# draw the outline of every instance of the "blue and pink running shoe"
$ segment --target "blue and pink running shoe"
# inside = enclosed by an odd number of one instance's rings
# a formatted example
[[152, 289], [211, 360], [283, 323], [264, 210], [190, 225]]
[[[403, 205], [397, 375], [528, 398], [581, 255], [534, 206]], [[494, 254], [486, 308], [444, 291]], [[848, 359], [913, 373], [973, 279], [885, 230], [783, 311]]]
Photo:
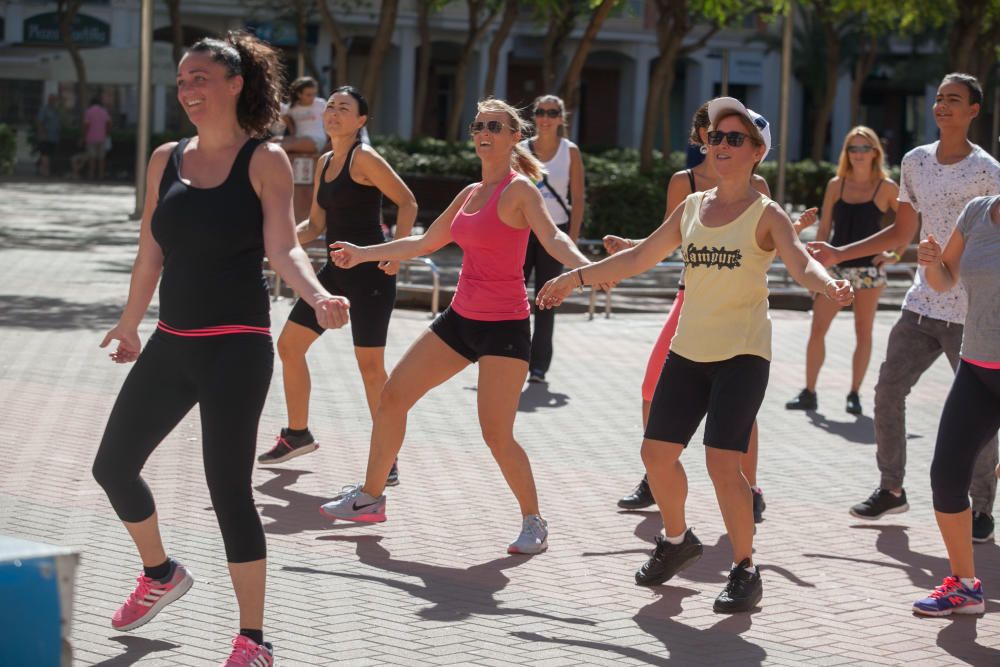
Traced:
[[936, 588], [926, 597], [914, 603], [913, 612], [920, 615], [931, 616], [945, 616], [953, 614], [980, 614], [985, 612], [985, 606], [982, 585], [980, 580], [976, 579], [975, 584], [971, 589], [965, 586], [958, 577], [952, 576], [945, 578], [942, 584]]
[[119, 631], [130, 631], [147, 623], [168, 605], [183, 596], [193, 585], [194, 579], [183, 565], [176, 563], [170, 578], [166, 583], [152, 579], [142, 574], [137, 579], [137, 587], [114, 615], [112, 619], [112, 626]]

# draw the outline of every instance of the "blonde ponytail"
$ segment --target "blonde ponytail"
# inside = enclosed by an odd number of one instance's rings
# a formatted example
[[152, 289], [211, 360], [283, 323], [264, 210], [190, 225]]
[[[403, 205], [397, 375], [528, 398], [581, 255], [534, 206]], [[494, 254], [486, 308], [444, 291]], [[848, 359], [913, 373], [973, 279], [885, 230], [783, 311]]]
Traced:
[[545, 172], [544, 166], [521, 142], [515, 145], [512, 155], [512, 168], [532, 181], [532, 182], [537, 183], [541, 181]]

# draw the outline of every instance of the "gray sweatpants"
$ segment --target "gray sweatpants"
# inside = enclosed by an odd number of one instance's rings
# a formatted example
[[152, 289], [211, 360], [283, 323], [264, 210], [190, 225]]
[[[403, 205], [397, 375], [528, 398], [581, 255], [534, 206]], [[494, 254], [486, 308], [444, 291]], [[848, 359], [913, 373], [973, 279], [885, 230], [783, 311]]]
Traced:
[[[963, 326], [921, 316], [911, 311], [904, 310], [890, 333], [885, 361], [881, 366], [875, 390], [874, 417], [878, 467], [881, 473], [881, 488], [893, 489], [902, 487], [906, 461], [905, 399], [925, 371], [944, 353], [954, 370], [958, 366]], [[970, 491], [973, 510], [991, 515], [996, 493], [997, 481], [995, 470], [998, 460], [998, 443], [995, 435], [976, 460]], [[941, 398], [942, 405], [945, 398], [944, 393]]]

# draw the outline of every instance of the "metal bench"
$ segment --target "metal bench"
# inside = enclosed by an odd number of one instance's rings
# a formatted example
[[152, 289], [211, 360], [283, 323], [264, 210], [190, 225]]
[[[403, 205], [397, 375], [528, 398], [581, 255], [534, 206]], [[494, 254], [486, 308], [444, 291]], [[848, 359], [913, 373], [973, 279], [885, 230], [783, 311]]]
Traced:
[[[440, 271], [436, 264], [429, 258], [420, 257], [401, 261], [396, 286], [397, 291], [421, 293], [429, 293], [431, 297], [431, 317], [436, 316], [440, 309]], [[264, 270], [264, 274], [269, 282], [273, 301], [277, 301], [282, 295], [284, 283], [274, 270], [267, 266]], [[306, 253], [317, 271], [327, 260], [327, 252], [325, 247], [308, 247]], [[422, 278], [429, 277], [429, 282], [420, 282]], [[292, 293], [292, 298], [297, 298], [297, 294]]]

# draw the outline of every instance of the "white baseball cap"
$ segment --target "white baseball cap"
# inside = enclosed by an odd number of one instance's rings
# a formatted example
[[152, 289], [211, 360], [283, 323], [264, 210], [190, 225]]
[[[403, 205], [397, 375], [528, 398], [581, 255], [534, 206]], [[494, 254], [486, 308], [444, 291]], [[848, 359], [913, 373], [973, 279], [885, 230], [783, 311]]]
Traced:
[[734, 112], [744, 117], [757, 127], [764, 141], [765, 152], [764, 157], [770, 152], [772, 144], [770, 126], [767, 120], [761, 115], [745, 107], [741, 101], [731, 97], [721, 97], [710, 100], [707, 110], [710, 122], [714, 128], [717, 119], [725, 112]]

